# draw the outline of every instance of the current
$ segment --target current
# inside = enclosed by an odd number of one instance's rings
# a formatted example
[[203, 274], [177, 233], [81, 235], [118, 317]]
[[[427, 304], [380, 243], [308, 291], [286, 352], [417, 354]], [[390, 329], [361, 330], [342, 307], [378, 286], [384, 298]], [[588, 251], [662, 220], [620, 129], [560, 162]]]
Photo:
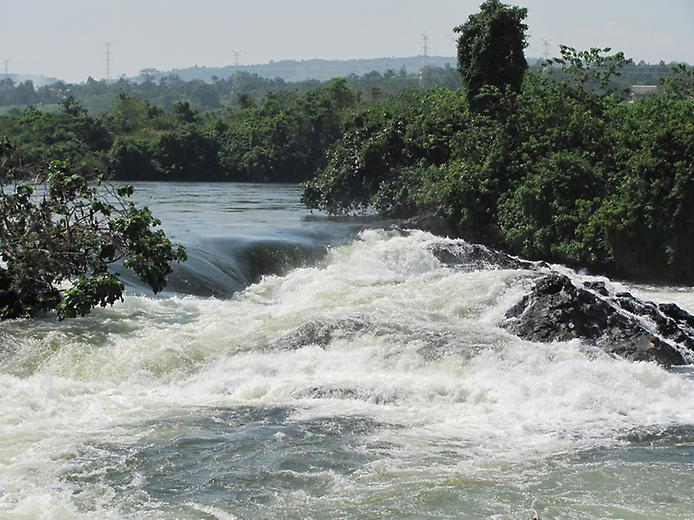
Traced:
[[[370, 518], [573, 519], [694, 519], [694, 368], [665, 369], [653, 364], [619, 360], [579, 341], [545, 344], [522, 341], [499, 327], [505, 311], [528, 291], [528, 272], [494, 267], [470, 269], [440, 263], [433, 248], [461, 248], [464, 243], [418, 231], [401, 231], [374, 216], [334, 218], [308, 212], [299, 204], [300, 187], [291, 185], [145, 183], [136, 185], [136, 200], [151, 207], [173, 239], [187, 246], [190, 260], [176, 270], [165, 293], [154, 297], [129, 276], [126, 301], [79, 319], [59, 323], [53, 316], [0, 323], [0, 519], [307, 519]], [[658, 301], [672, 301], [694, 313], [694, 296], [689, 288], [628, 286], [630, 291]]]

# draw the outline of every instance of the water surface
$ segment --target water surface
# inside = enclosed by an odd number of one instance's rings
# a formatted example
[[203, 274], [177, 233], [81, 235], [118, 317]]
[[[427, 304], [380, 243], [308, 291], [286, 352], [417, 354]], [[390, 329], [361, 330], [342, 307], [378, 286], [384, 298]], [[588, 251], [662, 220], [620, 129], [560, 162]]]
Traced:
[[[166, 294], [153, 298], [132, 280], [126, 302], [62, 324], [51, 318], [0, 323], [0, 517], [12, 519], [447, 518], [527, 519], [537, 512], [544, 518], [694, 518], [694, 375], [690, 368], [667, 371], [655, 365], [617, 360], [577, 341], [547, 345], [518, 340], [498, 327], [504, 313], [528, 289], [528, 272], [517, 270], [472, 270], [442, 265], [432, 252], [433, 246], [458, 247], [460, 243], [423, 233], [377, 229], [384, 223], [372, 218], [329, 219], [300, 207], [298, 186], [152, 183], [137, 186], [138, 200], [150, 204], [171, 235], [188, 246], [191, 261], [177, 271]], [[675, 300], [694, 312], [690, 296], [683, 289], [640, 287], [641, 295]]]

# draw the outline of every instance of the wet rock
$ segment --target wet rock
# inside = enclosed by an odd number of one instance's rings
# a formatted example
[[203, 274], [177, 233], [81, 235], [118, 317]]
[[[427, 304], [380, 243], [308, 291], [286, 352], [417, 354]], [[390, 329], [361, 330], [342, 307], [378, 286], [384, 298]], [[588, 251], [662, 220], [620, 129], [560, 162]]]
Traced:
[[473, 244], [460, 240], [448, 243], [444, 242], [435, 244], [430, 249], [436, 258], [444, 265], [459, 267], [469, 271], [478, 270], [513, 269], [534, 269], [535, 265], [533, 263], [521, 260], [499, 251], [477, 244]]
[[448, 222], [446, 218], [436, 214], [423, 214], [405, 220], [397, 226], [401, 229], [415, 229], [428, 232], [438, 236], [455, 238], [457, 235], [453, 227]]
[[330, 385], [316, 385], [297, 391], [292, 394], [293, 397], [299, 399], [326, 399], [349, 400], [359, 400], [369, 402], [375, 404], [391, 404], [397, 401], [397, 396], [393, 393], [386, 393], [372, 389], [356, 387], [357, 386]]
[[585, 283], [581, 286], [575, 285], [569, 277], [558, 273], [552, 273], [539, 279], [531, 291], [522, 301], [507, 312], [503, 326], [509, 331], [526, 340], [545, 342], [564, 341], [578, 338], [594, 345], [609, 353], [634, 361], [653, 361], [665, 366], [689, 364], [694, 357], [694, 317], [674, 304], [658, 304], [640, 299], [627, 292], [612, 294], [604, 283], [598, 282]]
[[593, 281], [595, 282], [584, 282], [584, 287], [600, 295], [604, 296], [608, 296], [609, 292], [604, 282]]
[[338, 337], [349, 337], [365, 329], [369, 326], [368, 322], [364, 320], [356, 318], [348, 318], [340, 320], [330, 321], [318, 319], [304, 323], [289, 333], [271, 342], [270, 349], [289, 350], [297, 350], [306, 346], [312, 345], [325, 349], [332, 341]]
[[368, 334], [378, 338], [390, 337], [392, 345], [404, 348], [411, 344], [419, 345], [416, 352], [429, 362], [451, 354], [472, 356], [486, 346], [475, 343], [471, 345], [461, 341], [454, 332], [446, 330], [435, 330], [394, 322], [387, 322], [360, 317], [352, 317], [337, 320], [315, 319], [304, 323], [286, 334], [269, 342], [268, 348], [272, 350], [296, 350], [309, 346], [317, 346], [323, 349], [327, 349], [333, 341], [340, 339], [348, 341], [359, 335]]

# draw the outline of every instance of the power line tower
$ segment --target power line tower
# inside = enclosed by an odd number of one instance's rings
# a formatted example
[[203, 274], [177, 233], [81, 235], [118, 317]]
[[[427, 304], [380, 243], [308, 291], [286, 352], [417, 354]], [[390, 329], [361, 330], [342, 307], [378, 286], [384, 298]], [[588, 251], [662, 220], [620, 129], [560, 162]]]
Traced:
[[423, 45], [422, 50], [422, 67], [420, 71], [420, 84], [422, 87], [426, 87], [428, 82], [429, 76], [429, 50], [430, 36], [426, 31], [422, 35], [422, 41]]
[[231, 77], [232, 79], [232, 92], [235, 96], [238, 92], [239, 88], [238, 82], [239, 84], [239, 77], [240, 73], [239, 69], [240, 65], [241, 51], [237, 50], [231, 50], [234, 57], [234, 71]]
[[9, 64], [10, 60], [7, 58], [3, 58], [4, 68], [4, 72], [5, 76], [9, 77]]
[[422, 35], [423, 48], [422, 49], [423, 55], [422, 53], [423, 59], [423, 68], [428, 67], [429, 63], [429, 51], [430, 35], [425, 31]]
[[111, 43], [113, 42], [108, 41], [106, 43], [105, 41], [106, 51], [106, 80], [109, 81], [111, 80]]

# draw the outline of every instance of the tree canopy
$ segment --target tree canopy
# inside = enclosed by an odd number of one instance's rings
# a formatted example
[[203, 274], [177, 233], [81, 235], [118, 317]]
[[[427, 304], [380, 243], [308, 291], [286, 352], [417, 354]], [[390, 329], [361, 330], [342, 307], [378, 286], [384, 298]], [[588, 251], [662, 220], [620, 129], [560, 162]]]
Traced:
[[474, 106], [478, 96], [485, 85], [495, 87], [502, 92], [509, 88], [515, 92], [519, 91], [528, 65], [523, 51], [527, 46], [525, 31], [529, 28], [524, 22], [527, 16], [527, 8], [507, 6], [498, 0], [486, 0], [480, 7], [480, 12], [470, 16], [466, 22], [453, 30], [460, 35], [458, 41], [458, 66], [470, 105]]
[[456, 92], [433, 88], [425, 92], [408, 92], [359, 109], [347, 119], [343, 135], [332, 151], [327, 166], [305, 185], [303, 200], [310, 207], [336, 213], [374, 209], [385, 215], [404, 217], [431, 212], [446, 219], [456, 235], [527, 257], [558, 262], [641, 279], [694, 283], [694, 108], [692, 68], [678, 65], [668, 80], [653, 95], [629, 103], [623, 88], [615, 88], [615, 79], [630, 62], [621, 52], [611, 54], [608, 48], [579, 51], [567, 46], [543, 69], [526, 71], [522, 50], [525, 45], [525, 9], [505, 6], [496, 0], [489, 0], [463, 25], [457, 28], [460, 38], [461, 73], [468, 90]]

